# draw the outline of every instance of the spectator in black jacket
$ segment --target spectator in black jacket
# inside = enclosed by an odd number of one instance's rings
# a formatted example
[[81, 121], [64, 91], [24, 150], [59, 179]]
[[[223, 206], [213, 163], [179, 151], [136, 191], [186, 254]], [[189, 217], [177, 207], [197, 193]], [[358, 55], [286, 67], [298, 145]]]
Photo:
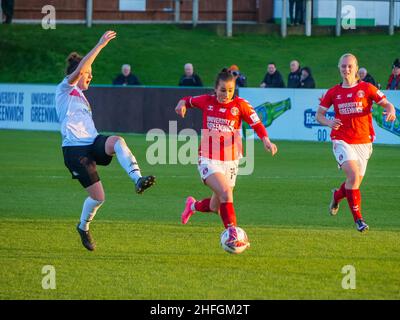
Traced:
[[288, 76], [288, 83], [287, 87], [290, 88], [298, 88], [300, 85], [301, 70], [299, 62], [296, 60], [294, 60], [290, 62], [290, 71], [291, 71]]
[[117, 76], [113, 81], [113, 85], [121, 85], [125, 86], [130, 85], [141, 85], [141, 84], [137, 77], [132, 73], [131, 72], [131, 66], [128, 64], [124, 64], [121, 69], [122, 73]]
[[301, 71], [300, 85], [299, 88], [315, 88], [315, 82], [312, 76], [311, 69], [308, 67], [303, 67]]
[[365, 81], [363, 82], [368, 82], [372, 84], [377, 87], [378, 87], [374, 79], [367, 71], [367, 69], [362, 67], [362, 68], [359, 69], [358, 74], [360, 78], [360, 80]]
[[260, 87], [265, 88], [284, 88], [285, 86], [282, 77], [280, 73], [276, 68], [276, 67], [275, 63], [271, 62], [268, 65], [267, 72], [261, 84], [260, 83]]
[[192, 64], [190, 63], [186, 63], [184, 67], [184, 75], [180, 78], [179, 82], [179, 86], [201, 87], [203, 86], [202, 82], [200, 78], [197, 74], [194, 73], [194, 69]]

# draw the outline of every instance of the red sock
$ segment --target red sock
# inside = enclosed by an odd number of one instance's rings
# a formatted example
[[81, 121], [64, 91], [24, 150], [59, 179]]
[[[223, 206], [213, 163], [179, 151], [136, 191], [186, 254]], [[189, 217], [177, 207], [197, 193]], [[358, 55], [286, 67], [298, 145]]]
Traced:
[[205, 212], [211, 212], [210, 205], [211, 198], [207, 198], [199, 201], [196, 201], [194, 205], [196, 211]]
[[338, 203], [343, 199], [347, 197], [346, 196], [345, 181], [340, 187], [339, 189], [334, 192], [334, 198], [337, 204]]
[[357, 219], [362, 219], [361, 211], [361, 197], [360, 190], [358, 189], [346, 189], [346, 195], [349, 206], [355, 222]]
[[220, 215], [222, 220], [225, 227], [226, 228], [228, 228], [230, 226], [237, 226], [235, 210], [232, 202], [228, 202], [224, 203], [221, 203], [220, 206]]

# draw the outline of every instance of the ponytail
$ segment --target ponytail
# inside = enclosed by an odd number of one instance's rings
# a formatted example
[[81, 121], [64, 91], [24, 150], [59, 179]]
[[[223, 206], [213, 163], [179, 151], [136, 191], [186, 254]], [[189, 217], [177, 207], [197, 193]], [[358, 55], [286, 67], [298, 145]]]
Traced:
[[82, 59], [82, 56], [75, 52], [71, 52], [73, 53], [70, 53], [66, 60], [67, 64], [66, 70], [66, 74], [69, 75], [75, 71], [79, 64]]

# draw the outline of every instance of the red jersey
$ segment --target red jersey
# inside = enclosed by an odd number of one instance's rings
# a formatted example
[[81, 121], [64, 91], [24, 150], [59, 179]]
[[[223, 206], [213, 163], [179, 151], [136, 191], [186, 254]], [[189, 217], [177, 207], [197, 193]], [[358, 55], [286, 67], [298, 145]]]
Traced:
[[384, 94], [372, 84], [361, 81], [358, 84], [350, 88], [345, 88], [339, 84], [328, 90], [321, 101], [320, 106], [328, 110], [332, 104], [334, 106], [335, 118], [340, 119], [343, 124], [336, 130], [332, 129], [330, 136], [332, 140], [343, 140], [347, 143], [352, 144], [363, 144], [372, 142], [375, 138], [375, 134], [372, 122], [372, 114], [371, 114], [373, 102], [378, 103], [386, 98]]
[[229, 103], [223, 104], [218, 101], [215, 95], [202, 95], [193, 97], [190, 96], [182, 98], [186, 103], [186, 108], [200, 108], [203, 112], [202, 139], [199, 151], [199, 155], [206, 158], [224, 161], [239, 159], [242, 155], [241, 138], [240, 132], [242, 120], [246, 121], [255, 131], [260, 138], [268, 136], [265, 128], [254, 109], [246, 100], [239, 97], [234, 97]]

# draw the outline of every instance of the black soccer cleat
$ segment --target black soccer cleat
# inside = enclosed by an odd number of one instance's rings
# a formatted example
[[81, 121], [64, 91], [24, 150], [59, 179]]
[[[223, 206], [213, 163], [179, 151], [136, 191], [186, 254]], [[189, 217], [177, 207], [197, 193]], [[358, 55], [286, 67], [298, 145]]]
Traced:
[[96, 245], [93, 238], [92, 237], [90, 231], [85, 231], [79, 228], [80, 223], [78, 223], [77, 228], [77, 230], [81, 238], [82, 243], [85, 248], [90, 251], [94, 251], [96, 247]]
[[155, 182], [155, 177], [153, 176], [144, 176], [140, 178], [139, 179], [135, 185], [136, 191], [136, 193], [141, 194], [147, 189], [152, 186]]

